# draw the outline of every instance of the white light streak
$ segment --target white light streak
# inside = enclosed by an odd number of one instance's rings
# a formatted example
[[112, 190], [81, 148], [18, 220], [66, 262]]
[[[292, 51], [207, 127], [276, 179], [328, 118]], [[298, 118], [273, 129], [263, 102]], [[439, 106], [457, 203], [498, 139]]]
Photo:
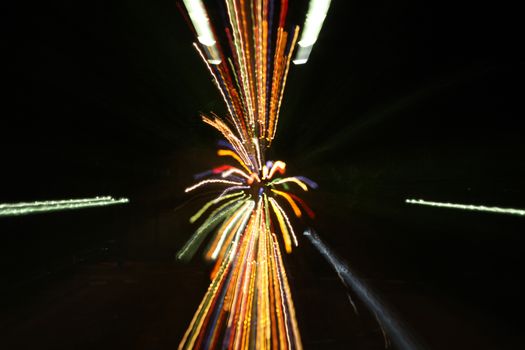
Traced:
[[418, 350], [423, 348], [419, 340], [415, 339], [413, 335], [398, 319], [395, 315], [380, 298], [351, 268], [348, 264], [335, 255], [333, 251], [325, 244], [313, 230], [307, 229], [303, 233], [318, 250], [321, 254], [330, 264], [336, 272], [345, 286], [353, 291], [373, 314], [375, 315], [381, 326], [388, 334], [398, 349], [409, 350]]
[[205, 8], [201, 0], [183, 0], [185, 6], [187, 10], [192, 23], [197, 33], [197, 39], [204, 47], [208, 58], [208, 62], [215, 65], [220, 64], [221, 60], [216, 45], [216, 41], [210, 25], [208, 16]]
[[525, 210], [509, 208], [491, 207], [481, 205], [481, 206], [476, 205], [460, 204], [427, 201], [419, 199], [420, 200], [412, 199], [406, 199], [405, 202], [409, 204], [413, 204], [430, 206], [435, 207], [451, 208], [464, 210], [475, 211], [490, 212], [494, 213], [516, 215], [521, 216], [525, 216]]
[[239, 185], [243, 185], [243, 183], [234, 181], [218, 179], [208, 179], [200, 182], [192, 186], [185, 189], [186, 193], [206, 184], [224, 184]]
[[311, 52], [313, 46], [317, 40], [319, 34], [331, 3], [331, 0], [310, 0], [309, 7], [306, 18], [301, 37], [298, 43], [299, 47], [295, 58], [293, 62], [297, 65], [306, 63]]
[[115, 199], [110, 196], [98, 196], [93, 198], [61, 200], [39, 201], [30, 202], [10, 203], [0, 204], [0, 216], [11, 216], [26, 215], [36, 213], [56, 211], [77, 209], [91, 207], [106, 206], [127, 203], [130, 201], [126, 198]]

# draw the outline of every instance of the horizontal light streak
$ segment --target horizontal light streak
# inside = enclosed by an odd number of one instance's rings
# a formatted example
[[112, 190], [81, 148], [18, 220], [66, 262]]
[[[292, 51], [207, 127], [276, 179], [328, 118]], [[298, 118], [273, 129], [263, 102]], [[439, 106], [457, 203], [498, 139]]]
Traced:
[[439, 202], [428, 201], [420, 199], [406, 199], [405, 202], [409, 204], [423, 205], [427, 206], [449, 208], [458, 209], [472, 211], [491, 212], [493, 213], [525, 216], [525, 210], [509, 208], [494, 207], [490, 207], [481, 205], [457, 204], [453, 203]]
[[66, 210], [79, 209], [83, 208], [105, 206], [128, 203], [130, 199], [124, 198], [116, 199], [110, 196], [99, 196], [92, 198], [58, 200], [12, 203], [0, 204], [0, 216], [11, 216], [26, 215], [36, 213]]

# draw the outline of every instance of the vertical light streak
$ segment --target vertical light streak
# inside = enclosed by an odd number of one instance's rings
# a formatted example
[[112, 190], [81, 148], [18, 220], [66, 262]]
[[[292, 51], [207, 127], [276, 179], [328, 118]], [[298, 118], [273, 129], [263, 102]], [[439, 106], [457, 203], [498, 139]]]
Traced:
[[[199, 175], [198, 179], [213, 176], [187, 188], [186, 193], [208, 185], [226, 186], [218, 197], [206, 203], [189, 221], [195, 222], [214, 205], [219, 205], [198, 228], [178, 254], [178, 259], [187, 259], [195, 253], [209, 232], [214, 231], [205, 251], [205, 259], [215, 261], [211, 274], [212, 281], [178, 349], [208, 348], [241, 349], [302, 349], [291, 293], [283, 263], [279, 244], [272, 221], [277, 219], [286, 251], [291, 252], [293, 244], [298, 245], [297, 238], [288, 216], [275, 199], [278, 196], [285, 198], [298, 218], [302, 215], [298, 202], [312, 218], [314, 213], [299, 198], [288, 191], [287, 183], [293, 182], [306, 192], [311, 182], [303, 181], [300, 177], [271, 180], [276, 173], [285, 174], [286, 164], [281, 161], [266, 161], [265, 156], [276, 134], [289, 68], [300, 29], [286, 24], [288, 0], [225, 0], [227, 22], [224, 29], [229, 48], [223, 50], [215, 39], [202, 1], [184, 0], [197, 33], [200, 44], [195, 45], [226, 105], [229, 114], [225, 120], [210, 112], [210, 116], [202, 116], [202, 120], [220, 132], [229, 145], [217, 152], [220, 157], [227, 156], [239, 163], [240, 168], [225, 163]], [[210, 60], [210, 46], [217, 50], [220, 60]]]
[[206, 52], [208, 56], [208, 62], [216, 65], [222, 63], [216, 45], [216, 41], [209, 23], [209, 19], [204, 6], [201, 0], [183, 0], [193, 25], [197, 33], [198, 41], [206, 48]]
[[301, 38], [298, 44], [299, 48], [296, 56], [293, 62], [297, 65], [306, 63], [307, 62], [313, 46], [317, 40], [319, 34], [327, 14], [331, 1], [332, 0], [310, 0], [309, 6]]

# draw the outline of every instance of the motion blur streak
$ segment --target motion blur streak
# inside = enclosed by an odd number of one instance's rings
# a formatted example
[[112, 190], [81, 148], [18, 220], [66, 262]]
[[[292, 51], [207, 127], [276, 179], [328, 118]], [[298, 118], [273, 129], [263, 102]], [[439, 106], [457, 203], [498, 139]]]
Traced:
[[365, 283], [349, 268], [347, 264], [338, 258], [319, 237], [312, 229], [307, 229], [303, 233], [332, 266], [344, 283], [347, 288], [351, 289], [377, 318], [380, 324], [397, 348], [407, 350], [412, 350], [421, 349], [422, 347], [416, 343], [414, 339], [410, 336], [406, 330], [388, 309]]
[[205, 47], [206, 54], [208, 58], [208, 62], [211, 64], [220, 64], [221, 61], [218, 50], [216, 46], [216, 41], [214, 37], [212, 29], [210, 25], [208, 16], [201, 0], [183, 0], [184, 3], [188, 11], [189, 16], [197, 34], [198, 41]]
[[471, 205], [463, 204], [459, 204], [439, 202], [435, 202], [422, 200], [410, 199], [406, 199], [405, 202], [409, 204], [423, 205], [427, 206], [458, 209], [472, 211], [478, 211], [495, 213], [512, 215], [525, 216], [525, 210], [508, 208], [492, 207]]
[[[222, 18], [227, 20], [223, 28], [225, 35], [217, 35], [228, 45], [224, 48], [219, 41], [215, 41], [212, 33], [219, 33], [211, 25], [203, 2], [184, 0], [186, 8], [196, 30], [198, 42], [194, 46], [203, 60], [229, 112], [223, 119], [212, 112], [208, 115], [201, 114], [203, 122], [215, 128], [225, 138], [216, 154], [228, 164], [218, 164], [213, 168], [195, 175], [195, 179], [201, 181], [185, 189], [186, 193], [214, 186], [221, 194], [205, 203], [189, 220], [195, 224], [206, 212], [211, 211], [177, 255], [178, 260], [189, 260], [198, 250], [206, 238], [211, 235], [203, 257], [214, 264], [210, 275], [211, 284], [179, 345], [179, 349], [303, 349], [290, 288], [283, 262], [278, 234], [287, 253], [299, 244], [293, 228], [294, 218], [283, 209], [282, 202], [287, 203], [297, 218], [302, 217], [302, 209], [312, 219], [315, 215], [305, 202], [290, 191], [300, 189], [305, 191], [318, 185], [303, 176], [281, 177], [286, 171], [286, 163], [267, 159], [266, 154], [275, 137], [291, 60], [299, 34], [299, 27], [286, 24], [288, 0], [224, 0]], [[313, 26], [305, 40], [312, 45], [321, 27], [314, 29], [319, 17], [310, 13], [309, 20]], [[210, 61], [210, 45], [217, 50], [219, 56]]]
[[25, 215], [44, 212], [78, 209], [83, 208], [113, 205], [127, 203], [130, 201], [126, 198], [115, 199], [110, 196], [104, 196], [100, 197], [98, 196], [93, 198], [78, 199], [60, 200], [42, 201], [0, 204], [0, 216], [12, 216]]
[[331, 3], [331, 0], [310, 0], [309, 7], [301, 37], [298, 43], [299, 48], [293, 61], [294, 65], [298, 65], [307, 63], [308, 59], [314, 45], [317, 40], [319, 34]]

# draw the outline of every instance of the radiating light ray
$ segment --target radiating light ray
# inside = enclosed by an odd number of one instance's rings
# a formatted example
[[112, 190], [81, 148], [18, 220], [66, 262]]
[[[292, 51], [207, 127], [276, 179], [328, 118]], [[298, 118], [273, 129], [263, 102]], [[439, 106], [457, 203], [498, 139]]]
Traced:
[[332, 251], [319, 237], [312, 229], [307, 229], [303, 233], [321, 254], [331, 265], [338, 275], [345, 286], [353, 291], [373, 314], [375, 314], [381, 326], [391, 339], [398, 349], [409, 350], [413, 350], [422, 349], [420, 342], [415, 340], [414, 338], [389, 309], [363, 280], [357, 276], [347, 264], [336, 256]]
[[442, 202], [436, 202], [428, 201], [420, 199], [406, 199], [404, 203], [412, 204], [428, 206], [437, 207], [458, 209], [470, 211], [474, 211], [489, 212], [493, 213], [514, 215], [521, 216], [525, 216], [525, 210], [520, 209], [506, 208], [496, 207], [492, 207], [480, 205], [458, 204]]
[[275, 199], [271, 198], [270, 199], [270, 200], [278, 209], [281, 213], [285, 220], [288, 228], [292, 235], [294, 242], [295, 246], [298, 246], [298, 242], [294, 231], [289, 219], [286, 213], [282, 208], [277, 202]]
[[[205, 204], [189, 221], [195, 222], [214, 205], [220, 206], [212, 211], [177, 255], [178, 259], [187, 259], [195, 253], [208, 234], [213, 231], [204, 254], [205, 259], [214, 262], [210, 277], [212, 281], [180, 344], [179, 349], [213, 348], [234, 349], [302, 349], [302, 345], [290, 288], [282, 260], [278, 234], [288, 254], [299, 243], [287, 214], [274, 198], [281, 197], [289, 203], [296, 216], [303, 215], [299, 204], [311, 218], [315, 215], [302, 200], [288, 190], [288, 183], [294, 183], [304, 191], [317, 186], [313, 181], [299, 177], [272, 179], [277, 173], [284, 175], [287, 165], [281, 161], [266, 160], [265, 156], [275, 137], [290, 64], [300, 29], [286, 24], [288, 0], [225, 0], [225, 37], [229, 47], [222, 49], [219, 42], [213, 43], [220, 54], [221, 62], [210, 62], [208, 51], [202, 41], [195, 45], [227, 107], [228, 115], [223, 119], [211, 112], [209, 116], [202, 116], [202, 120], [220, 132], [226, 141], [216, 155], [230, 158], [240, 164], [240, 168], [227, 164], [196, 175], [200, 182], [187, 188], [186, 192], [214, 185], [226, 185], [221, 194]], [[196, 21], [210, 24], [206, 14], [206, 20]]]
[[238, 196], [243, 196], [238, 199], [244, 197], [244, 193], [241, 191], [235, 193], [227, 195], [222, 196], [222, 195], [208, 202], [196, 213], [190, 218], [190, 222], [193, 223], [198, 220], [203, 213], [210, 207], [215, 204], [216, 204], [222, 200]]
[[332, 0], [310, 0], [309, 6], [302, 34], [298, 44], [299, 48], [293, 63], [297, 65], [306, 63], [312, 50], [313, 46], [316, 42]]
[[233, 181], [221, 179], [209, 179], [198, 182], [198, 183], [187, 188], [185, 190], [186, 193], [194, 190], [204, 185], [209, 184], [223, 184], [238, 185], [242, 185], [242, 182]]
[[244, 169], [250, 173], [251, 173], [251, 170], [249, 169], [247, 164], [243, 161], [241, 159], [234, 151], [228, 150], [218, 150], [217, 154], [220, 156], [229, 156], [235, 159]]
[[243, 185], [241, 186], [234, 186], [226, 188], [219, 196], [217, 199], [220, 200], [228, 193], [232, 191], [241, 190], [251, 189], [250, 188], [250, 186], [247, 186]]
[[271, 168], [267, 177], [269, 179], [270, 179], [274, 176], [275, 172], [279, 172], [279, 173], [283, 174], [286, 168], [286, 163], [285, 163], [281, 161], [277, 161], [275, 162], [274, 162]]
[[285, 192], [272, 189], [271, 191], [276, 194], [284, 198], [289, 203], [293, 210], [296, 217], [300, 218], [302, 215], [301, 211], [291, 196]]
[[317, 189], [318, 188], [318, 184], [310, 179], [306, 177], [302, 176], [296, 176], [294, 177], [305, 183], [311, 188], [313, 189]]
[[308, 191], [307, 185], [302, 181], [296, 177], [287, 177], [289, 178], [276, 179], [269, 183], [275, 185], [291, 182], [295, 183], [299, 186], [305, 191]]
[[226, 178], [233, 174], [237, 174], [247, 179], [248, 179], [251, 177], [239, 169], [235, 168], [232, 168], [221, 173], [221, 177]]
[[220, 64], [221, 62], [214, 35], [209, 23], [209, 19], [205, 8], [201, 0], [183, 0], [184, 3], [188, 11], [189, 16], [197, 34], [198, 41], [206, 48], [206, 53], [208, 57], [208, 62], [212, 64]]
[[239, 201], [235, 199], [227, 202], [212, 212], [208, 218], [196, 231], [190, 239], [177, 254], [177, 258], [181, 260], [190, 259], [211, 230], [229, 215], [242, 205], [246, 200]]
[[237, 213], [232, 216], [232, 219], [230, 223], [225, 227], [224, 231], [221, 232], [221, 237], [216, 247], [211, 255], [211, 259], [213, 260], [217, 259], [218, 254], [224, 242], [229, 231], [236, 222], [239, 218], [240, 219], [243, 214], [246, 215], [247, 211], [249, 213], [253, 208], [255, 206], [255, 202], [251, 201], [248, 201], [250, 202], [244, 204], [244, 206], [240, 209], [239, 209]]
[[291, 253], [292, 249], [291, 241], [289, 233], [288, 227], [285, 222], [283, 217], [282, 212], [279, 208], [277, 203], [273, 198], [269, 198], [272, 208], [278, 220], [279, 225], [282, 233], [283, 239], [285, 245], [285, 249], [287, 253]]
[[77, 199], [59, 200], [12, 203], [0, 204], [0, 216], [14, 216], [56, 211], [77, 209], [93, 207], [106, 206], [128, 203], [129, 199], [125, 198], [115, 199], [110, 196], [100, 196], [100, 197]]

